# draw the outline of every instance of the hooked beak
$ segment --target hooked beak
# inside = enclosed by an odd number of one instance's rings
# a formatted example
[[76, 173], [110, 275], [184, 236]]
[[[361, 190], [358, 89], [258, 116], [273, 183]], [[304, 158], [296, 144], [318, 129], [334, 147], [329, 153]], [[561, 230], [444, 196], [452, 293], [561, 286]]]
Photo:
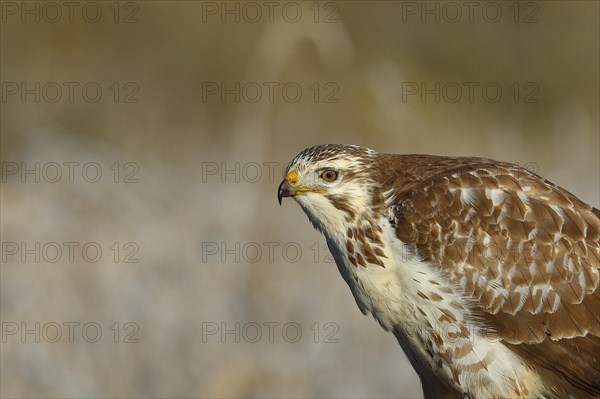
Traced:
[[278, 191], [278, 201], [281, 206], [282, 202], [282, 198], [285, 197], [290, 197], [295, 195], [295, 191], [296, 191], [289, 182], [288, 179], [284, 179], [279, 186]]
[[311, 192], [316, 193], [323, 193], [324, 190], [312, 188], [309, 188], [298, 186], [293, 182], [294, 184], [290, 183], [289, 178], [285, 178], [280, 184], [278, 190], [278, 201], [281, 206], [282, 202], [282, 197], [292, 197], [303, 194]]

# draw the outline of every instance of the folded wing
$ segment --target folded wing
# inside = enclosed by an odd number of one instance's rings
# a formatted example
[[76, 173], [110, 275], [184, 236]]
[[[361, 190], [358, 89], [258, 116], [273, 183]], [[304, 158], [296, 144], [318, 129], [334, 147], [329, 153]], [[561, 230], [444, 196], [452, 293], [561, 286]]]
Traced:
[[412, 176], [388, 177], [387, 211], [399, 239], [424, 259], [436, 264], [447, 274], [449, 281], [460, 285], [466, 294], [474, 299], [482, 315], [496, 331], [502, 341], [543, 369], [587, 393], [600, 396], [600, 213], [565, 190], [518, 166], [481, 160], [454, 158], [454, 162], [446, 160], [443, 168], [435, 168], [431, 163]]

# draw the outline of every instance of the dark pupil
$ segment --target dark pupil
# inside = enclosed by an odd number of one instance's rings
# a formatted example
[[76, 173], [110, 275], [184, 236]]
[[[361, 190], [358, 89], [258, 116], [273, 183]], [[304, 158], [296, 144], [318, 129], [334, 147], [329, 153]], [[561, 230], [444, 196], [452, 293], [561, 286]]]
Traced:
[[326, 179], [328, 180], [332, 180], [334, 177], [334, 173], [331, 171], [327, 171], [325, 175]]

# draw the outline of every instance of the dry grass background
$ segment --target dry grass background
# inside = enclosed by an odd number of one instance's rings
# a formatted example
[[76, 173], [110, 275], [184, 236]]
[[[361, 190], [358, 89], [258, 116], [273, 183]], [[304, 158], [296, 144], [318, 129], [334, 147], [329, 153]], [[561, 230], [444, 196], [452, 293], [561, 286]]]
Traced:
[[[217, 15], [203, 22], [202, 2], [182, 1], [139, 1], [136, 24], [113, 23], [109, 2], [97, 2], [105, 12], [99, 23], [87, 23], [77, 16], [74, 22], [24, 22], [4, 11], [1, 29], [1, 82], [98, 82], [105, 91], [100, 101], [21, 101], [18, 95], [1, 101], [2, 168], [9, 163], [98, 162], [104, 175], [98, 183], [88, 183], [76, 174], [74, 182], [23, 182], [10, 175], [1, 184], [1, 231], [3, 243], [96, 242], [105, 250], [99, 263], [90, 263], [77, 256], [75, 262], [22, 262], [18, 256], [7, 256], [1, 266], [1, 316], [4, 331], [15, 323], [100, 323], [104, 334], [98, 343], [87, 343], [78, 331], [72, 344], [65, 335], [56, 343], [6, 335], [1, 344], [1, 397], [421, 397], [418, 380], [392, 336], [361, 315], [334, 265], [325, 259], [324, 242], [293, 203], [277, 206], [275, 193], [283, 165], [305, 146], [328, 142], [356, 143], [386, 152], [485, 156], [534, 166], [538, 172], [596, 206], [600, 205], [599, 100], [599, 7], [597, 2], [538, 1], [537, 23], [513, 23], [508, 2], [498, 2], [505, 15], [498, 23], [488, 23], [476, 12], [474, 22], [421, 21], [419, 15], [402, 20], [403, 2], [336, 2], [338, 23], [313, 23], [309, 2], [299, 3], [305, 15], [296, 23], [285, 22], [277, 12], [274, 23], [220, 22]], [[506, 91], [496, 104], [477, 99], [473, 102], [402, 100], [402, 82], [499, 82], [505, 90], [514, 82], [534, 82], [539, 86], [538, 103], [514, 102]], [[234, 101], [202, 100], [202, 82], [298, 82], [305, 90], [299, 103]], [[276, 327], [273, 343], [268, 341], [266, 326], [258, 343], [223, 341], [216, 334], [203, 341], [202, 324], [207, 323], [299, 323], [303, 334], [298, 343], [287, 342]], [[235, 244], [278, 242], [272, 261], [265, 252], [257, 263], [213, 256], [203, 263], [202, 248], [208, 242]], [[265, 174], [256, 182], [201, 175], [206, 161], [221, 164], [277, 162], [275, 179]], [[307, 87], [314, 82], [334, 82], [339, 88], [337, 103], [314, 102]], [[113, 102], [108, 86], [114, 81], [136, 83], [138, 103]], [[113, 183], [110, 164], [136, 162], [138, 184]], [[108, 247], [114, 242], [136, 242], [138, 263], [115, 262]], [[131, 322], [138, 324], [137, 343], [114, 343], [110, 324]], [[286, 243], [297, 243], [303, 251], [298, 262], [286, 261], [280, 248]], [[324, 324], [335, 322], [337, 343], [324, 342]], [[321, 334], [316, 344], [310, 326], [319, 322]], [[315, 242], [320, 249], [318, 262], [313, 260]]]

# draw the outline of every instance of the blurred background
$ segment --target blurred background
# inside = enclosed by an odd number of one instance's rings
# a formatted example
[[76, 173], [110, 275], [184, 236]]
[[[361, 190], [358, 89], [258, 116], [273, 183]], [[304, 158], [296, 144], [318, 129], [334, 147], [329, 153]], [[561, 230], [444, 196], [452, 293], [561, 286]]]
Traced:
[[204, 2], [182, 1], [112, 2], [1, 2], [1, 230], [2, 252], [0, 304], [2, 325], [0, 394], [4, 397], [211, 397], [334, 397], [422, 397], [419, 381], [392, 335], [384, 332], [371, 317], [363, 317], [327, 252], [324, 241], [292, 200], [278, 207], [275, 194], [285, 166], [302, 148], [319, 143], [354, 143], [385, 152], [481, 156], [518, 163], [560, 185], [596, 207], [600, 205], [599, 82], [599, 3], [590, 1], [496, 2], [489, 3], [386, 1], [308, 2]]

